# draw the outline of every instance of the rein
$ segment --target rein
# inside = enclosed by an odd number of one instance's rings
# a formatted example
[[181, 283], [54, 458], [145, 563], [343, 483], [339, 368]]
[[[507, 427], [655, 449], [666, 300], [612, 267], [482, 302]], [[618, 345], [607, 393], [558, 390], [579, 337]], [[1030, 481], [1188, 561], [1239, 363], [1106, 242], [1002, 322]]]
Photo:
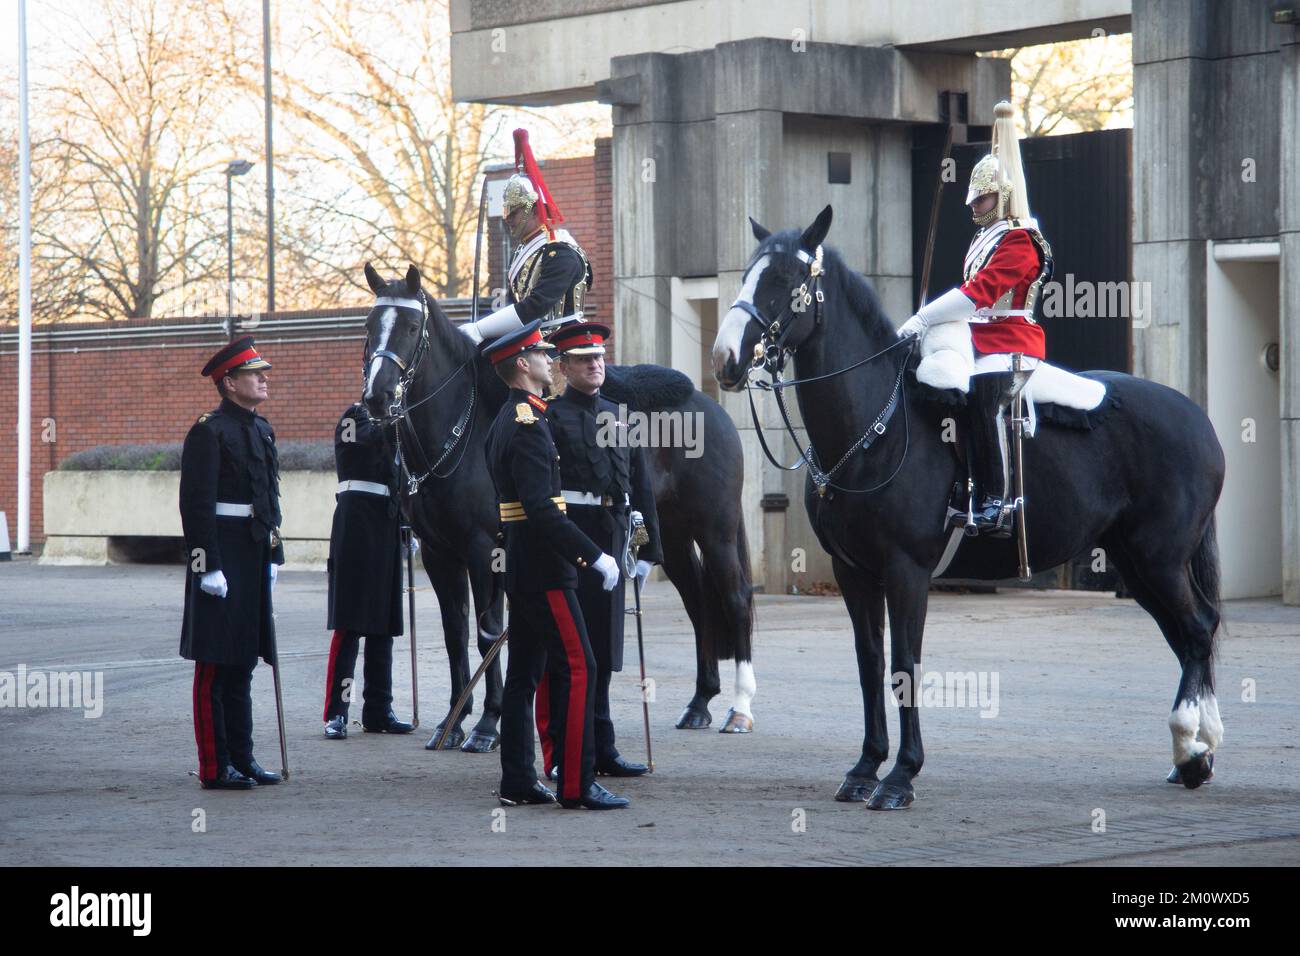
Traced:
[[[866, 452], [885, 432], [901, 401], [905, 371], [919, 339], [915, 335], [901, 339], [876, 353], [835, 371], [788, 381], [781, 377], [787, 360], [798, 350], [787, 345], [793, 323], [782, 323], [787, 314], [814, 306], [814, 327], [821, 326], [824, 297], [821, 284], [823, 273], [822, 249], [819, 245], [814, 256], [798, 248], [795, 255], [810, 268], [808, 277], [791, 295], [791, 303], [770, 323], [752, 302], [739, 301], [734, 304], [762, 327], [748, 374], [750, 379], [746, 386], [754, 427], [764, 454], [772, 465], [783, 471], [795, 471], [806, 464], [819, 496], [824, 497], [828, 488], [851, 494], [873, 493], [889, 485], [901, 470], [910, 448], [910, 421], [903, 401], [904, 447], [897, 465], [885, 480], [869, 488], [847, 488], [835, 483], [832, 477], [846, 466], [857, 451]], [[777, 460], [766, 441], [753, 396], [755, 390], [771, 391], [775, 396], [785, 429], [797, 448], [801, 446], [783, 397], [784, 389], [831, 379], [861, 367], [904, 346], [908, 351], [899, 367], [888, 400], [871, 423], [831, 468], [823, 469], [811, 440], [796, 462], [785, 466]], [[756, 380], [755, 375], [765, 370], [772, 379], [769, 383]]]

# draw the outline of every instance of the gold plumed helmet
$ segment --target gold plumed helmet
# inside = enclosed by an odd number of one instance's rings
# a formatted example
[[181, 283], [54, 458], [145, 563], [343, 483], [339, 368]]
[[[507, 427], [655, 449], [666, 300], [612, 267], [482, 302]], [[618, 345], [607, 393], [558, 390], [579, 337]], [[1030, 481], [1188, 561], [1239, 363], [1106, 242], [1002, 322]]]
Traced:
[[507, 216], [517, 209], [521, 208], [530, 212], [534, 208], [539, 197], [538, 192], [527, 175], [523, 173], [515, 173], [508, 178], [503, 194], [503, 201], [504, 211]]
[[977, 163], [972, 172], [965, 202], [968, 206], [981, 196], [996, 192], [998, 199], [996, 205], [984, 215], [972, 214], [972, 218], [979, 226], [985, 226], [1004, 218], [1028, 218], [1030, 214], [1022, 163], [1014, 123], [1014, 110], [1009, 102], [1002, 101], [995, 108], [991, 152]]

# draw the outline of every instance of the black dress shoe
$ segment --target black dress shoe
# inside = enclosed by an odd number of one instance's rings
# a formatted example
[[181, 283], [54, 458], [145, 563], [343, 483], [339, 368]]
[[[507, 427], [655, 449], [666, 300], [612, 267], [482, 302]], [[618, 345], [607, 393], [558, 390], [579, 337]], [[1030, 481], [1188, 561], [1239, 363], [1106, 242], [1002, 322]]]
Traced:
[[399, 721], [392, 710], [389, 710], [385, 716], [378, 722], [367, 723], [363, 717], [363, 731], [367, 733], [377, 733], [406, 734], [411, 732], [415, 729], [413, 724]]
[[240, 774], [255, 781], [258, 785], [272, 785], [280, 783], [282, 779], [281, 774], [268, 771], [261, 767], [255, 759], [246, 764], [236, 768]]
[[201, 780], [201, 788], [208, 789], [249, 790], [257, 786], [256, 781], [244, 775], [231, 766], [227, 766], [214, 780]]
[[506, 806], [552, 804], [556, 802], [555, 794], [542, 783], [538, 782], [533, 784], [532, 788], [522, 793], [506, 792], [502, 791], [497, 793], [498, 800]]
[[347, 718], [341, 715], [332, 718], [325, 724], [324, 735], [327, 739], [346, 739], [347, 735]]
[[558, 772], [558, 766], [552, 766], [546, 773], [547, 778], [554, 781], [558, 781], [559, 777]]
[[623, 808], [629, 806], [630, 802], [627, 798], [617, 796], [598, 784], [593, 782], [584, 795], [579, 799], [560, 799], [559, 804], [566, 809], [584, 808], [590, 810], [605, 810]]
[[646, 774], [649, 770], [648, 766], [628, 761], [621, 756], [616, 754], [613, 758], [609, 758], [598, 760], [595, 765], [595, 771], [597, 775], [619, 777], [634, 777]]

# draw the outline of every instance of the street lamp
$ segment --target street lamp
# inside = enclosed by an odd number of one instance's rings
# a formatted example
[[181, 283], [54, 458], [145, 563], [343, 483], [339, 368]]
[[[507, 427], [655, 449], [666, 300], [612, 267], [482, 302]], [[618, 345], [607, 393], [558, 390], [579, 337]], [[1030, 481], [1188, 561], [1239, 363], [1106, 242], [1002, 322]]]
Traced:
[[229, 337], [233, 340], [235, 332], [233, 313], [234, 312], [233, 277], [233, 223], [232, 182], [233, 177], [245, 175], [254, 167], [251, 162], [240, 159], [231, 161], [226, 168], [227, 188], [227, 275], [228, 282], [227, 291], [228, 304], [226, 324]]

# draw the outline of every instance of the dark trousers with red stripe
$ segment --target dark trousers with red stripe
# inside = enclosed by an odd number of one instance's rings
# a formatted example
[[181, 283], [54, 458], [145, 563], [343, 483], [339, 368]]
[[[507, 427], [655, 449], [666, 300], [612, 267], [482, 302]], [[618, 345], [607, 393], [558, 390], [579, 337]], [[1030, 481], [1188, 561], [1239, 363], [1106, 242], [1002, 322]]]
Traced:
[[[366, 725], [382, 725], [392, 705], [392, 668], [393, 638], [389, 636], [366, 636], [363, 669], [364, 677], [362, 722]], [[328, 721], [337, 716], [347, 717], [350, 702], [356, 699], [354, 677], [356, 661], [362, 636], [356, 632], [339, 629], [334, 631], [329, 654], [324, 721]]]
[[579, 799], [595, 780], [593, 713], [595, 690], [595, 663], [576, 595], [571, 589], [542, 591], [510, 593], [509, 658], [502, 702], [501, 734], [502, 792], [519, 794], [538, 782], [535, 765], [533, 699], [543, 675], [548, 675], [549, 727], [559, 770], [559, 798]]
[[246, 766], [253, 760], [251, 679], [254, 668], [196, 662], [193, 692], [193, 709], [196, 741], [198, 749], [200, 780], [215, 780], [227, 765]]
[[[614, 761], [620, 755], [615, 743], [615, 732], [610, 713], [610, 701], [609, 697], [612, 673], [609, 669], [607, 660], [602, 661], [597, 654], [594, 681], [595, 685], [594, 714], [594, 746], [597, 763]], [[536, 724], [542, 749], [543, 765], [547, 772], [555, 765], [555, 748], [550, 733], [549, 681], [543, 679], [538, 686], [535, 709]]]

